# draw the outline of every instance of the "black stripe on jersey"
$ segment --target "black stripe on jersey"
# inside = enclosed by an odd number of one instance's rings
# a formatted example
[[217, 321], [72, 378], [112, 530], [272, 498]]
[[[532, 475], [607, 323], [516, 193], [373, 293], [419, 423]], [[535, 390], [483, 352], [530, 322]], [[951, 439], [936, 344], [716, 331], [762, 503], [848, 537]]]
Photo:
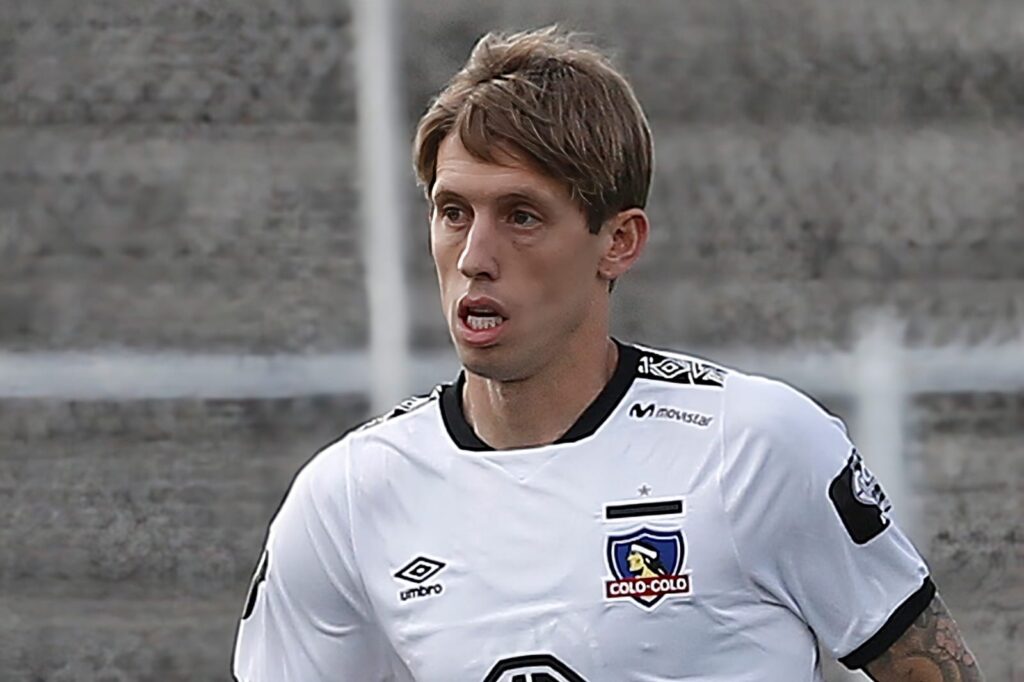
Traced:
[[639, 517], [666, 515], [678, 515], [683, 513], [683, 499], [668, 500], [636, 503], [608, 504], [605, 508], [605, 520], [615, 520]]
[[[618, 348], [618, 362], [611, 378], [602, 390], [576, 421], [554, 444], [577, 442], [594, 434], [617, 407], [631, 386], [635, 377], [640, 355], [639, 349], [612, 339]], [[494, 449], [480, 438], [466, 419], [462, 396], [466, 372], [460, 372], [458, 380], [442, 387], [440, 405], [443, 421], [450, 437], [460, 449], [473, 451], [490, 451]]]
[[903, 635], [931, 602], [935, 595], [936, 588], [930, 577], [926, 577], [921, 588], [905, 600], [895, 611], [881, 628], [867, 641], [848, 655], [839, 659], [840, 663], [852, 670], [862, 669], [882, 654]]
[[[508, 658], [498, 662], [484, 678], [484, 682], [496, 682], [504, 677], [506, 673], [515, 672], [521, 670], [526, 671], [531, 668], [545, 667], [557, 673], [567, 682], [586, 682], [582, 677], [562, 662], [550, 654], [532, 654]], [[546, 680], [554, 679], [551, 675], [541, 671], [532, 671], [531, 679]], [[513, 676], [513, 681], [526, 678], [526, 674]]]
[[652, 349], [639, 349], [640, 356], [638, 362], [637, 375], [641, 378], [686, 385], [717, 388], [723, 388], [727, 370], [707, 361], [694, 358], [677, 358], [661, 354]]

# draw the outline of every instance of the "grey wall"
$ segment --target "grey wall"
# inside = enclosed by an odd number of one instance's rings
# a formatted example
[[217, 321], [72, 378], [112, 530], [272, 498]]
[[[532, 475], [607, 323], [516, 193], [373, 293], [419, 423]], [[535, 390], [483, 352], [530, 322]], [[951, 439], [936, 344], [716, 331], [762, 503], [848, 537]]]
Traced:
[[[670, 345], [850, 346], [861, 309], [888, 304], [906, 320], [910, 344], [1015, 339], [1024, 321], [1024, 9], [1017, 0], [869, 2], [700, 0], [472, 2], [408, 2], [403, 42], [409, 129], [428, 98], [461, 63], [474, 39], [489, 28], [536, 26], [557, 20], [592, 32], [630, 75], [656, 129], [657, 169], [651, 207], [655, 230], [648, 258], [615, 292], [617, 334]], [[0, 351], [133, 349], [208, 352], [316, 352], [363, 347], [365, 302], [359, 248], [350, 10], [342, 2], [266, 0], [203, 1], [0, 2]], [[319, 446], [367, 415], [363, 397], [295, 400], [92, 402], [0, 400], [0, 680], [225, 680], [234, 625], [267, 521], [296, 468]], [[1024, 667], [1009, 653], [1024, 648], [1024, 392], [1010, 395], [922, 395], [913, 405], [908, 457], [921, 547], [991, 680], [1024, 680]], [[416, 345], [431, 349], [445, 344], [418, 208], [408, 234]]]

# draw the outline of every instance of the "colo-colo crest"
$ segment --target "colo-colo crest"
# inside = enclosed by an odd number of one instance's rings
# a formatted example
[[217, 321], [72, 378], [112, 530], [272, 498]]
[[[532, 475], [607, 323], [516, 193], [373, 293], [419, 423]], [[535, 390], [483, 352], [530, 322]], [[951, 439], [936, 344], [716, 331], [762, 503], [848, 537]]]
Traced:
[[607, 562], [613, 578], [605, 581], [605, 597], [610, 600], [628, 598], [645, 608], [652, 609], [664, 598], [672, 595], [683, 596], [691, 594], [691, 571], [683, 571], [686, 549], [684, 536], [680, 530], [666, 531], [650, 529], [645, 527], [630, 533], [607, 537]]

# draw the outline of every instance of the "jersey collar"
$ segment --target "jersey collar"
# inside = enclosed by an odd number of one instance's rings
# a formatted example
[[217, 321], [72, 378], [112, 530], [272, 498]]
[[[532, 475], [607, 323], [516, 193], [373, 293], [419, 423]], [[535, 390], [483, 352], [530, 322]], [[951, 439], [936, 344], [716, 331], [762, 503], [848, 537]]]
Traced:
[[[612, 339], [618, 349], [618, 360], [612, 376], [603, 389], [577, 420], [554, 444], [572, 443], [593, 435], [615, 409], [631, 386], [635, 376], [640, 353], [636, 347]], [[494, 451], [493, 447], [484, 442], [475, 432], [465, 417], [462, 397], [466, 371], [461, 371], [455, 382], [443, 386], [439, 404], [443, 421], [450, 437], [460, 449], [474, 451]]]

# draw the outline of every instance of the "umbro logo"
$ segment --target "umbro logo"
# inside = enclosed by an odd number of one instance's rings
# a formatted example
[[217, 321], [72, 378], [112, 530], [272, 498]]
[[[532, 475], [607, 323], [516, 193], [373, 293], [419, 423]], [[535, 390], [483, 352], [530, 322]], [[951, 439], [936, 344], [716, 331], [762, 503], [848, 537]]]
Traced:
[[393, 577], [412, 583], [418, 586], [398, 592], [398, 596], [401, 601], [432, 596], [443, 593], [444, 588], [439, 582], [429, 585], [422, 584], [435, 576], [446, 567], [445, 563], [428, 557], [418, 556], [395, 573]]
[[442, 562], [426, 557], [421, 556], [416, 558], [394, 574], [395, 578], [418, 584], [422, 583], [434, 576], [444, 568], [446, 564]]
[[725, 370], [712, 365], [692, 360], [677, 359], [651, 354], [645, 354], [640, 358], [637, 371], [640, 376], [680, 384], [685, 384], [697, 386], [723, 387], [725, 379]]

